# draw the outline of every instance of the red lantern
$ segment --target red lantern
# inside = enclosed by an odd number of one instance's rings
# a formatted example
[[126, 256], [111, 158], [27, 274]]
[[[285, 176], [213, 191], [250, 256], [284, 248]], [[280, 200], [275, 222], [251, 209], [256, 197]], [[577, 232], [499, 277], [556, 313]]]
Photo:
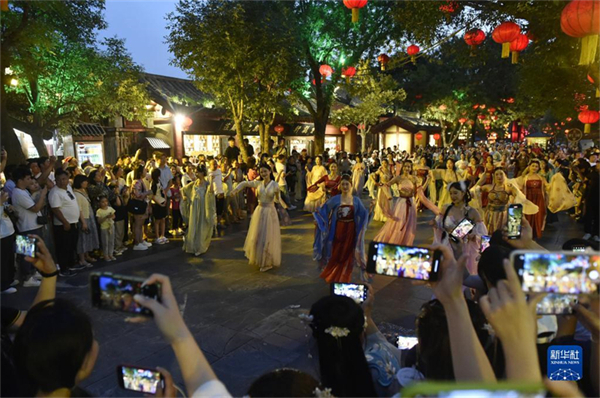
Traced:
[[492, 114], [496, 112], [496, 108], [494, 107], [490, 107], [489, 109], [488, 107], [488, 111], [491, 115]]
[[510, 97], [506, 99], [506, 102], [510, 104], [514, 103], [515, 101], [516, 100], [512, 97]]
[[441, 111], [445, 111], [447, 110], [447, 106], [444, 104], [442, 104], [437, 108]]
[[0, 0], [0, 11], [4, 12], [9, 10], [8, 1], [9, 0]]
[[475, 125], [475, 121], [471, 120], [469, 120], [468, 123], [470, 126], [474, 126]]
[[437, 141], [441, 138], [440, 134], [436, 133], [433, 135], [434, 140]]
[[384, 53], [385, 54], [380, 54], [377, 58], [377, 59], [381, 66], [381, 70], [384, 71], [385, 71], [386, 65], [389, 61], [389, 57], [388, 55]]
[[324, 64], [320, 66], [319, 70], [320, 74], [326, 78], [332, 75], [333, 71], [331, 67], [332, 66], [326, 65], [328, 64]]
[[510, 42], [514, 41], [518, 36], [521, 32], [520, 26], [513, 22], [504, 22], [497, 27], [496, 27], [492, 33], [492, 39], [497, 43], [502, 44], [502, 58], [508, 58], [510, 51]]
[[344, 76], [348, 84], [350, 82], [350, 78], [354, 77], [356, 73], [356, 68], [351, 66], [347, 67], [342, 69], [342, 76]]
[[350, 129], [346, 126], [341, 126], [340, 128], [340, 132], [341, 131], [344, 133], [348, 131]]
[[417, 141], [421, 141], [422, 137], [423, 139], [423, 134], [419, 132], [415, 134], [415, 137]]
[[445, 16], [446, 22], [450, 23], [450, 15], [455, 12], [458, 8], [459, 7], [459, 3], [455, 1], [446, 1], [446, 4], [444, 4], [439, 6], [439, 10], [443, 12]]
[[464, 118], [459, 118], [458, 120], [460, 124], [462, 124], [466, 123], [468, 119], [467, 119], [463, 117]]
[[478, 109], [479, 108], [479, 104], [475, 104], [475, 106], [474, 104], [472, 108], [474, 109]]
[[353, 23], [357, 23], [359, 19], [359, 9], [364, 7], [367, 3], [367, 0], [343, 0], [344, 5], [348, 8], [352, 10], [352, 21]]
[[361, 130], [364, 130], [365, 126], [364, 124], [360, 124], [356, 126], [358, 127], [357, 128]]
[[584, 129], [584, 133], [588, 135], [591, 131], [591, 124], [597, 123], [600, 119], [600, 113], [597, 111], [587, 110], [583, 110], [585, 111], [580, 112], [578, 116], [579, 121], [580, 121], [585, 124]]
[[527, 35], [521, 34], [515, 40], [510, 43], [510, 50], [512, 54], [512, 64], [517, 64], [518, 62], [518, 56], [519, 52], [523, 51], [528, 45], [529, 43], [529, 39]]
[[189, 117], [185, 117], [184, 122], [183, 120], [182, 126], [186, 129], [187, 129], [193, 124], [193, 120]]
[[567, 122], [571, 122], [572, 120], [572, 118], [571, 117], [567, 117], [566, 120]]
[[479, 104], [479, 108], [483, 110], [484, 108], [485, 110], [486, 106], [485, 104], [481, 104], [480, 106]]
[[467, 45], [471, 46], [471, 55], [474, 56], [474, 52], [477, 46], [483, 43], [486, 37], [485, 33], [480, 29], [471, 29], [465, 33], [464, 39]]
[[278, 125], [274, 127], [274, 131], [278, 134], [280, 134], [285, 130], [284, 126], [283, 126], [279, 124], [280, 125]]
[[494, 115], [490, 118], [493, 118], [491, 119], [495, 121], [498, 120], [498, 116], [496, 115]]
[[600, 4], [595, 0], [574, 0], [567, 4], [563, 10], [561, 16], [561, 28], [564, 33], [572, 37], [578, 38], [582, 38], [582, 42], [579, 65], [588, 65], [594, 63], [600, 30]]
[[413, 64], [416, 64], [416, 55], [419, 53], [420, 49], [419, 47], [413, 44], [408, 47], [406, 51], [410, 58]]
[[481, 114], [480, 114], [476, 116], [478, 117], [477, 118], [480, 120], [484, 120], [486, 117], [485, 115]]
[[423, 95], [422, 97], [422, 94], [419, 94], [415, 95], [415, 98], [418, 99], [422, 99]]

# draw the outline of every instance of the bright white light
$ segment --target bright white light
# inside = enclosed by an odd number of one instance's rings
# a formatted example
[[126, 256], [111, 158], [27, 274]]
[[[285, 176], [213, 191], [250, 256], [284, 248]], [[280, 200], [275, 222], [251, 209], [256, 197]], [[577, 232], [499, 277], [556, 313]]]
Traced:
[[20, 83], [19, 82], [18, 80], [13, 78], [10, 82], [11, 86], [16, 86]]
[[9, 67], [6, 67], [5, 70], [5, 75], [11, 75], [13, 74], [13, 70]]
[[175, 115], [175, 120], [176, 124], [181, 125], [185, 122], [185, 115], [180, 114], [176, 114], [178, 115]]

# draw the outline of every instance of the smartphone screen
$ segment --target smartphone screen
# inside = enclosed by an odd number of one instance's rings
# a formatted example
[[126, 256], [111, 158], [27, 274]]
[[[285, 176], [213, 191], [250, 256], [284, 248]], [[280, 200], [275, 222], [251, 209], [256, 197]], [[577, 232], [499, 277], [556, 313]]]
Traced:
[[35, 257], [36, 252], [36, 248], [37, 238], [31, 238], [27, 236], [23, 235], [16, 235], [15, 246], [15, 254], [19, 254], [24, 256]]
[[483, 253], [490, 245], [491, 236], [483, 235], [481, 238], [481, 245], [480, 252]]
[[404, 336], [398, 336], [397, 343], [398, 348], [401, 350], [409, 350], [413, 348], [414, 346], [418, 344], [418, 338], [416, 337]]
[[367, 286], [362, 284], [342, 283], [331, 283], [331, 294], [336, 295], [343, 296], [351, 298], [360, 304], [366, 300], [368, 291]]
[[464, 218], [454, 229], [451, 233], [450, 236], [454, 241], [458, 241], [460, 239], [464, 238], [474, 227], [474, 225], [472, 221], [466, 218]]
[[577, 303], [578, 299], [578, 295], [566, 294], [558, 294], [550, 293], [545, 296], [536, 306], [536, 315], [566, 315], [574, 313], [570, 304], [573, 303]]
[[137, 293], [160, 301], [160, 285], [150, 285], [142, 287], [144, 279], [135, 277], [115, 275], [108, 273], [95, 273], [91, 275], [92, 305], [97, 308], [152, 316], [152, 312], [138, 304], [133, 298]]
[[117, 375], [121, 388], [128, 390], [140, 392], [148, 394], [156, 394], [159, 387], [162, 387], [162, 376], [160, 372], [154, 369], [143, 368], [120, 365], [117, 370]]
[[405, 246], [376, 242], [371, 242], [367, 265], [367, 272], [372, 274], [375, 273], [381, 275], [393, 276], [404, 278], [422, 280], [435, 280], [438, 272], [440, 257], [440, 252], [425, 248]]
[[521, 235], [522, 210], [522, 205], [518, 204], [512, 204], [508, 206], [507, 238], [512, 239], [519, 239]]
[[523, 291], [533, 293], [580, 294], [589, 294], [597, 291], [600, 280], [600, 254], [596, 253], [550, 252], [515, 252], [512, 256], [513, 262], [522, 280]]

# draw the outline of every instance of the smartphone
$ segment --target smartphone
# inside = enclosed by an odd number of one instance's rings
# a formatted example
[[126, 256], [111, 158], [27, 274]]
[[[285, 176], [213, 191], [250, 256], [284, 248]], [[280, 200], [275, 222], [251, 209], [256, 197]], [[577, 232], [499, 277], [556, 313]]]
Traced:
[[363, 284], [343, 283], [330, 283], [331, 290], [331, 294], [334, 295], [343, 296], [351, 298], [359, 304], [363, 302], [367, 299], [368, 290], [367, 286]]
[[490, 245], [491, 236], [483, 235], [482, 235], [481, 239], [481, 243], [480, 252], [483, 253]]
[[439, 271], [441, 252], [419, 247], [406, 246], [377, 242], [371, 242], [369, 249], [367, 265], [367, 273], [391, 276], [403, 278], [422, 280], [436, 280]]
[[145, 278], [129, 276], [115, 275], [111, 273], [92, 273], [90, 277], [90, 284], [92, 300], [92, 306], [102, 309], [152, 316], [152, 312], [138, 303], [132, 298], [137, 294], [141, 294], [147, 297], [156, 299], [160, 302], [160, 284], [142, 286]]
[[507, 234], [508, 239], [519, 239], [521, 235], [521, 226], [523, 211], [522, 204], [509, 204], [508, 209]]
[[124, 389], [149, 394], [156, 394], [159, 388], [164, 388], [164, 380], [162, 375], [158, 370], [149, 368], [143, 368], [135, 366], [123, 365], [119, 365], [117, 368], [117, 378], [119, 382], [119, 386]]
[[474, 224], [469, 218], [465, 218], [459, 222], [459, 223], [453, 230], [449, 235], [451, 239], [455, 242], [459, 242], [463, 238], [474, 228]]
[[536, 315], [568, 315], [573, 313], [573, 310], [570, 304], [578, 302], [578, 296], [573, 294], [560, 294], [550, 293], [545, 296], [536, 306]]
[[600, 253], [596, 252], [581, 253], [567, 252], [516, 251], [511, 254], [511, 261], [521, 278], [523, 291], [530, 293], [587, 294], [597, 292], [600, 281]]
[[418, 339], [417, 337], [407, 336], [398, 336], [397, 343], [398, 348], [401, 350], [409, 350], [413, 348], [414, 346], [418, 344]]
[[15, 253], [25, 256], [31, 257], [35, 257], [36, 252], [37, 238], [29, 237], [25, 235], [16, 235], [15, 246]]

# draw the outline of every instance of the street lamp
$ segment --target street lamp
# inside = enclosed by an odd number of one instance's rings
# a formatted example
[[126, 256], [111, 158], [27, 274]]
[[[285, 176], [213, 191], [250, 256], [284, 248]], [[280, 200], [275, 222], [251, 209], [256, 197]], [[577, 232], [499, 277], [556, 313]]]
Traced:
[[13, 78], [12, 78], [10, 82], [10, 85], [14, 87], [16, 87], [19, 83], [19, 81], [17, 79]]

